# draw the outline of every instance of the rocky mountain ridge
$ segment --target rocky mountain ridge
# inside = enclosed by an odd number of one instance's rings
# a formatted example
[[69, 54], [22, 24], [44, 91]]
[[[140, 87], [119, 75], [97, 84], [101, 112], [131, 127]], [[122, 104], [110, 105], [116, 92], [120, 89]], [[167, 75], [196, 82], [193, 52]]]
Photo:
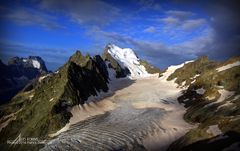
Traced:
[[193, 62], [185, 65], [174, 72], [168, 79], [169, 80], [175, 79], [175, 82], [179, 84], [179, 87], [185, 88], [182, 95], [178, 99], [178, 101], [187, 107], [187, 111], [183, 118], [190, 123], [198, 123], [198, 127], [190, 131], [184, 136], [171, 145], [170, 150], [198, 150], [202, 149], [207, 150], [221, 150], [239, 142], [240, 142], [240, 131], [239, 127], [240, 121], [239, 117], [240, 113], [240, 57], [234, 57], [222, 62], [211, 61], [206, 57], [202, 57]]

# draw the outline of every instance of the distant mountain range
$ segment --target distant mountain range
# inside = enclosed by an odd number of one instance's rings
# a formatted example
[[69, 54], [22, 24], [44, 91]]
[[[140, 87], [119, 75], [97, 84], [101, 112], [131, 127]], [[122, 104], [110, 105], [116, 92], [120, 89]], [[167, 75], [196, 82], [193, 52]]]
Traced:
[[[102, 56], [98, 55], [92, 57], [88, 55], [84, 56], [80, 51], [76, 51], [63, 66], [53, 73], [49, 73], [46, 68], [43, 61], [39, 57], [19, 58], [13, 58], [7, 65], [1, 64], [1, 71], [5, 71], [1, 77], [1, 81], [11, 79], [3, 87], [9, 86], [14, 88], [14, 81], [16, 84], [16, 77], [24, 79], [20, 86], [25, 88], [14, 97], [9, 104], [0, 107], [0, 123], [1, 127], [0, 134], [1, 149], [17, 149], [4, 143], [8, 138], [14, 139], [20, 135], [49, 139], [48, 135], [56, 132], [65, 126], [69, 121], [72, 115], [70, 110], [73, 106], [86, 103], [90, 96], [96, 96], [101, 92], [106, 93], [109, 89], [109, 83], [117, 78], [124, 78], [134, 79], [150, 77], [154, 75], [161, 77], [166, 71], [161, 70], [151, 65], [147, 61], [139, 59], [132, 49], [126, 48], [123, 49], [113, 44], [110, 44], [106, 46]], [[173, 81], [178, 84], [178, 87], [183, 89], [182, 95], [177, 100], [188, 109], [184, 117], [186, 121], [199, 124], [197, 128], [193, 129], [170, 146], [169, 150], [182, 150], [196, 148], [201, 144], [210, 145], [209, 141], [213, 142], [217, 141], [223, 136], [227, 135], [228, 139], [222, 143], [226, 146], [240, 140], [236, 137], [240, 130], [239, 124], [240, 120], [240, 57], [235, 57], [223, 62], [210, 61], [206, 56], [184, 64], [165, 77], [169, 83]], [[29, 146], [31, 145], [21, 145], [17, 150], [36, 149], [40, 149], [44, 145]], [[208, 128], [212, 126], [222, 131], [221, 135], [212, 133]], [[33, 82], [30, 82], [25, 86], [28, 81], [36, 77], [38, 78]], [[205, 142], [199, 142], [203, 140], [210, 140]], [[171, 70], [171, 66], [167, 69]]]
[[7, 102], [15, 95], [31, 80], [32, 80], [40, 75], [48, 73], [48, 71], [43, 60], [40, 57], [36, 56], [31, 56], [27, 58], [22, 58], [16, 57], [12, 58], [9, 60], [7, 65], [5, 64], [0, 60], [0, 83], [1, 81], [0, 90], [0, 99], [1, 97], [0, 104], [2, 104]]

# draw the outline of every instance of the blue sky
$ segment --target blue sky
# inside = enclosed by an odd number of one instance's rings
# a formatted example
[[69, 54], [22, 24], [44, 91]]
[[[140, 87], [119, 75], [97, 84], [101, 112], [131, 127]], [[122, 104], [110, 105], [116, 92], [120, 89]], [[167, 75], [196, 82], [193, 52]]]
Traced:
[[26, 57], [32, 55], [37, 55], [42, 57], [45, 61], [48, 68], [54, 70], [63, 65], [72, 54], [77, 50], [93, 55], [102, 53], [105, 46], [109, 43], [113, 43], [121, 47], [130, 47], [137, 53], [139, 57], [147, 60], [151, 63], [163, 69], [172, 64], [178, 64], [184, 61], [194, 59], [205, 54], [212, 59], [222, 60], [232, 56], [239, 55], [240, 34], [238, 29], [240, 24], [239, 9], [236, 1], [229, 2], [225, 1], [200, 1], [196, 3], [190, 2], [174, 1], [138, 0], [131, 0], [127, 1], [121, 0], [83, 0], [79, 1], [73, 0], [45, 0], [19, 1], [1, 1], [0, 6], [0, 16], [1, 32], [0, 37], [1, 59], [5, 62], [11, 57], [15, 56]]

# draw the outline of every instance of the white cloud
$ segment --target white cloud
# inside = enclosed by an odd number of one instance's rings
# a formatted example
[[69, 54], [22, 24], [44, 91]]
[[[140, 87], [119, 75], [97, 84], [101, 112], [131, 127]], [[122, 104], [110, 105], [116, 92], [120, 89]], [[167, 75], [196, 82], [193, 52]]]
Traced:
[[186, 18], [191, 16], [195, 14], [194, 13], [187, 11], [172, 10], [170, 10], [166, 12], [167, 15], [172, 16], [179, 18]]
[[72, 18], [72, 20], [76, 22], [81, 24], [86, 23], [101, 25], [107, 24], [115, 19], [116, 19], [116, 17], [120, 15], [120, 9], [117, 8], [103, 1], [97, 0], [78, 0], [80, 1], [71, 0], [65, 1], [67, 0], [42, 0], [41, 5], [40, 3], [41, 8], [46, 9], [52, 11], [61, 12]]
[[165, 25], [164, 30], [166, 31], [178, 28], [186, 31], [196, 29], [201, 26], [208, 23], [207, 22], [205, 19], [201, 18], [194, 18], [193, 20], [192, 15], [193, 17], [194, 13], [186, 11], [183, 11], [171, 10], [166, 12], [165, 12], [167, 16], [164, 18], [159, 19], [159, 21], [163, 22]]
[[183, 54], [187, 55], [196, 56], [200, 53], [210, 48], [214, 41], [214, 34], [213, 29], [208, 29], [203, 32], [203, 35], [200, 36], [184, 42], [177, 44], [174, 45], [169, 47], [170, 51], [174, 52], [175, 54], [179, 54], [179, 55]]
[[168, 25], [178, 25], [180, 22], [181, 21], [177, 18], [170, 16], [165, 18], [160, 19], [160, 21], [161, 21]]
[[206, 20], [201, 18], [199, 19], [193, 19], [184, 21], [181, 27], [183, 28], [181, 29], [188, 30], [189, 30], [197, 28], [205, 24], [206, 24]]
[[58, 23], [56, 18], [45, 13], [37, 11], [32, 9], [22, 8], [17, 8], [19, 9], [11, 10], [6, 10], [6, 14], [2, 14], [1, 17], [5, 18], [11, 21], [15, 22], [20, 25], [36, 25], [41, 26], [48, 29], [53, 29], [66, 28]]
[[149, 27], [145, 29], [144, 28], [144, 32], [149, 33], [155, 33], [157, 31], [155, 27], [151, 26]]

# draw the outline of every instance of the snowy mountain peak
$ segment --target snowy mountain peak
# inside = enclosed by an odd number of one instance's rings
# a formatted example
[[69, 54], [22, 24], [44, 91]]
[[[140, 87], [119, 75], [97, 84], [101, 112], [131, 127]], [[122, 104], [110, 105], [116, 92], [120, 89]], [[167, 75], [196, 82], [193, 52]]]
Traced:
[[[120, 59], [122, 60], [129, 59], [129, 61], [135, 61], [140, 59], [136, 56], [136, 55], [132, 49], [128, 48], [121, 48], [113, 44], [108, 45], [109, 48], [108, 51], [111, 55], [115, 56]], [[137, 64], [140, 62], [131, 62], [133, 63], [137, 63]]]
[[126, 68], [130, 71], [131, 75], [129, 76], [132, 78], [145, 77], [150, 75], [146, 70], [144, 66], [140, 64], [140, 60], [132, 49], [128, 48], [121, 48], [113, 44], [108, 44], [107, 47], [107, 51], [119, 64], [123, 69]]
[[12, 65], [19, 66], [27, 68], [35, 68], [43, 71], [47, 71], [45, 64], [41, 57], [37, 56], [30, 56], [27, 58], [23, 58], [15, 57], [10, 59], [8, 63], [8, 65]]

